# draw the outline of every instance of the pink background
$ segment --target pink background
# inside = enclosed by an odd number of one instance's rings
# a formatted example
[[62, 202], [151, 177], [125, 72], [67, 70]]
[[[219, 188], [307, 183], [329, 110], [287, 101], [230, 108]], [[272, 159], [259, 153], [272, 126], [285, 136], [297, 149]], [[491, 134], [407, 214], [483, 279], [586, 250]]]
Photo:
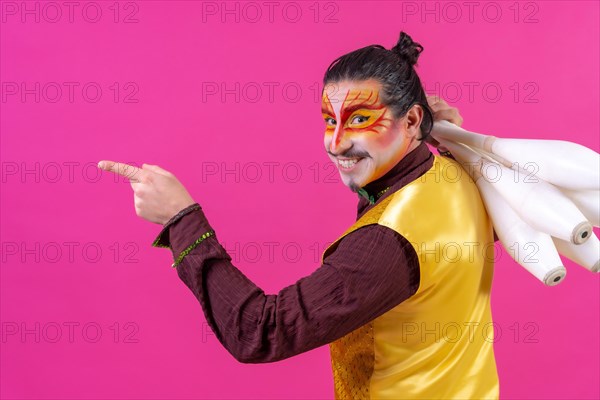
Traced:
[[[46, 3], [25, 2], [40, 15], [24, 13], [21, 2], [3, 2], [1, 27], [2, 137], [1, 397], [6, 398], [236, 398], [333, 398], [328, 346], [274, 364], [250, 365], [237, 363], [210, 332], [198, 302], [170, 268], [171, 252], [150, 247], [160, 228], [135, 216], [130, 185], [106, 173], [99, 175], [93, 165], [101, 159], [157, 164], [175, 173], [203, 208], [238, 267], [267, 293], [274, 293], [317, 268], [321, 250], [354, 221], [357, 198], [341, 182], [322, 148], [323, 125], [315, 92], [330, 61], [344, 53], [375, 42], [391, 48], [402, 29], [425, 47], [418, 71], [429, 93], [437, 92], [460, 109], [466, 129], [502, 136], [571, 140], [599, 151], [599, 7], [596, 1], [480, 2], [471, 15], [464, 2], [280, 2], [270, 20], [265, 3], [161, 1], [79, 3], [70, 22], [68, 7], [57, 1], [61, 17]], [[545, 287], [501, 251], [496, 266], [492, 303], [499, 334], [495, 344], [503, 399], [599, 399], [599, 277], [570, 262], [566, 281], [554, 288]], [[239, 82], [239, 103], [233, 94], [208, 96], [202, 84], [234, 89]], [[94, 87], [101, 87], [102, 96], [93, 103]], [[34, 91], [22, 99], [22, 83]], [[268, 242], [277, 242], [273, 256], [268, 254]], [[237, 167], [240, 175], [220, 173]], [[272, 180], [265, 163], [274, 163]], [[271, 100], [266, 85], [276, 85]], [[35, 83], [41, 84], [36, 102]], [[103, 13], [93, 22], [97, 8]], [[70, 99], [68, 85], [75, 85]]]

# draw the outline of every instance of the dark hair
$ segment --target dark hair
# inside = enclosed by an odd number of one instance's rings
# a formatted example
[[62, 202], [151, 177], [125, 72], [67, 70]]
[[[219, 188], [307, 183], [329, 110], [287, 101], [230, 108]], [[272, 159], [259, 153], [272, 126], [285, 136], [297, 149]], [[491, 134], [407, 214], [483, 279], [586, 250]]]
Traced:
[[397, 43], [390, 51], [379, 45], [372, 45], [353, 51], [338, 58], [328, 67], [323, 80], [324, 85], [345, 80], [360, 80], [377, 79], [382, 85], [382, 102], [391, 109], [395, 118], [399, 118], [405, 115], [414, 104], [418, 104], [425, 110], [420, 126], [422, 134], [420, 140], [424, 139], [431, 131], [433, 124], [433, 114], [428, 105], [423, 87], [414, 67], [423, 48], [419, 43], [415, 43], [407, 33], [401, 32]]

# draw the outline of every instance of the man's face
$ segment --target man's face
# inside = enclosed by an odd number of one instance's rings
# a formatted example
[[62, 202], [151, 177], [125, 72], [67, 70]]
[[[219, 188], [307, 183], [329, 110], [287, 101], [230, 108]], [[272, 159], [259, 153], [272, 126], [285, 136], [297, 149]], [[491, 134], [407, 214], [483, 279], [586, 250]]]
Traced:
[[376, 80], [366, 80], [364, 81], [345, 81], [329, 84], [324, 88], [322, 100], [322, 111], [326, 124], [324, 144], [330, 158], [337, 166], [343, 182], [354, 192], [385, 174], [405, 156], [414, 139], [408, 136], [402, 122], [404, 118], [394, 119], [391, 109], [382, 104], [380, 82]]

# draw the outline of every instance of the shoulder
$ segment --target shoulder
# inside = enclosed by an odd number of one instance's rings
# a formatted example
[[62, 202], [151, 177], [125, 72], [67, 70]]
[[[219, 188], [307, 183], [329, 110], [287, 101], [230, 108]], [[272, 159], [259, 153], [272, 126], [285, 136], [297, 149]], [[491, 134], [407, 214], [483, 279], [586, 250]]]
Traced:
[[363, 226], [349, 233], [339, 240], [336, 246], [329, 249], [330, 251], [325, 258], [335, 257], [340, 258], [368, 259], [372, 260], [381, 259], [390, 262], [402, 260], [417, 259], [417, 255], [413, 247], [405, 237], [393, 229], [376, 223]]
[[419, 286], [420, 274], [420, 266], [418, 256], [413, 247], [405, 237], [391, 228], [377, 224], [370, 224], [361, 227], [344, 236], [324, 257], [324, 262], [346, 269], [359, 272], [361, 276], [377, 274], [386, 277], [399, 284], [409, 282], [410, 290], [414, 293]]

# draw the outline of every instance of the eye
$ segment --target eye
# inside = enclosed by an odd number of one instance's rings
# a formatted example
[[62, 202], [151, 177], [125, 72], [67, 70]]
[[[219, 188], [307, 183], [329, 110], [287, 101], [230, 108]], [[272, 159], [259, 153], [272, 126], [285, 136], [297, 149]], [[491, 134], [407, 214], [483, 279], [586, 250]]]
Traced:
[[325, 117], [325, 121], [328, 126], [335, 126], [336, 124], [336, 123], [335, 119], [334, 119], [330, 117]]
[[354, 124], [361, 124], [367, 121], [371, 117], [359, 115], [356, 115], [356, 116], [352, 118], [351, 123]]

